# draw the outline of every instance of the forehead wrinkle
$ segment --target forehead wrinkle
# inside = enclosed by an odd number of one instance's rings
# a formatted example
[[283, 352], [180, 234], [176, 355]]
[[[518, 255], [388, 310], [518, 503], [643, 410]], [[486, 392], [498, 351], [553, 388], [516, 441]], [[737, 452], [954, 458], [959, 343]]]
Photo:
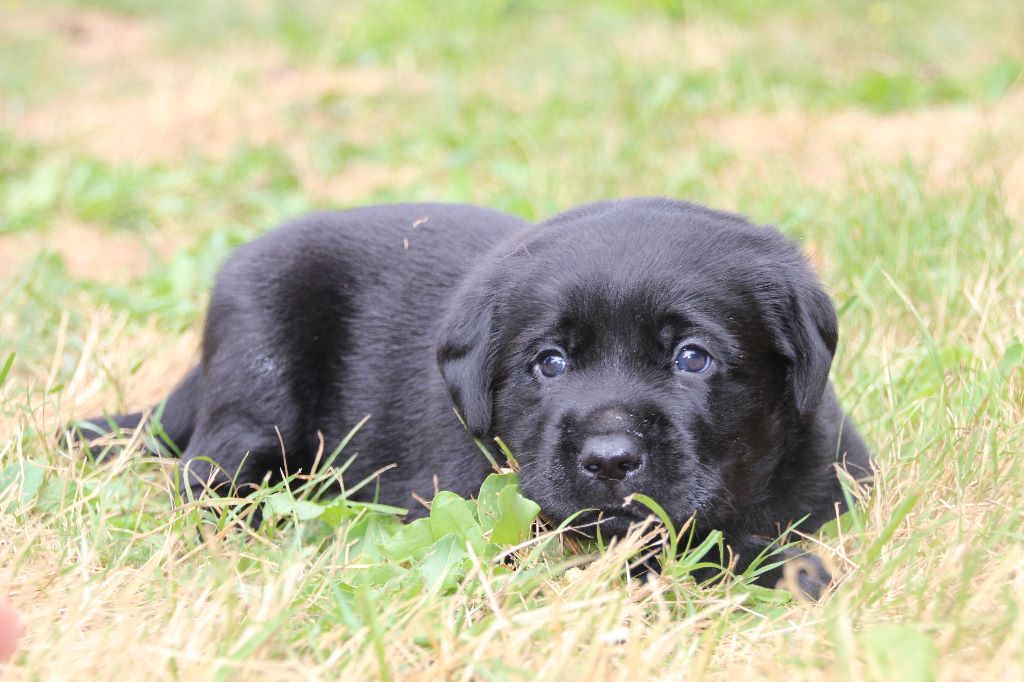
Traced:
[[658, 332], [656, 300], [645, 287], [636, 286], [626, 287], [610, 282], [577, 282], [566, 291], [566, 310], [558, 321], [559, 332], [574, 337], [571, 344], [583, 350], [590, 359], [600, 360], [602, 364], [622, 365], [637, 360], [637, 353], [658, 347]]
[[[620, 272], [613, 277], [602, 267], [603, 272], [577, 267], [559, 277], [533, 279], [533, 285], [522, 289], [509, 313], [512, 350], [517, 352], [536, 351], [545, 343], [564, 345], [569, 352], [574, 341], [601, 348], [606, 354], [630, 356], [636, 351], [661, 344], [661, 332], [675, 320], [676, 335], [692, 334], [695, 341], [715, 342], [718, 351], [734, 354], [740, 351], [739, 337], [754, 322], [751, 312], [756, 305], [756, 296], [743, 282], [727, 281], [706, 272], [692, 271], [675, 276], [656, 269], [654, 273]], [[674, 338], [671, 344], [685, 339]]]

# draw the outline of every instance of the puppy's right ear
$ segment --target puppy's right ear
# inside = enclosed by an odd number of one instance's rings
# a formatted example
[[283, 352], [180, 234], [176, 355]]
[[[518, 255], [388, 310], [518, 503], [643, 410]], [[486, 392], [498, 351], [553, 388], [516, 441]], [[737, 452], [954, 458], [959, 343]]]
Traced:
[[489, 437], [492, 426], [493, 404], [493, 389], [496, 361], [493, 330], [496, 304], [495, 289], [484, 277], [469, 277], [450, 303], [449, 311], [442, 323], [436, 354], [437, 363], [455, 405], [473, 435], [480, 438]]

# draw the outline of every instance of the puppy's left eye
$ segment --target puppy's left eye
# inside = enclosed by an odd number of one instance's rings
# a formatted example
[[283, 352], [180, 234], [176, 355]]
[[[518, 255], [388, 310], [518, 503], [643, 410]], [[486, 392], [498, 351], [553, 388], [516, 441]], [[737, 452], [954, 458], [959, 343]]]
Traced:
[[678, 371], [690, 373], [702, 373], [707, 371], [712, 366], [712, 359], [709, 353], [700, 346], [692, 345], [686, 345], [679, 349], [675, 359], [675, 365]]
[[546, 378], [554, 378], [564, 373], [567, 367], [567, 362], [565, 357], [558, 351], [551, 350], [543, 353], [537, 358], [534, 365], [537, 371]]

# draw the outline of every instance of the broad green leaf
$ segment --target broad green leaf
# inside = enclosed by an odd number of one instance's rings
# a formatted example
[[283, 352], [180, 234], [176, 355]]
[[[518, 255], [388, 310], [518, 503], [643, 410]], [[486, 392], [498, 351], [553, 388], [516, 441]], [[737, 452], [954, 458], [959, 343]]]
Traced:
[[74, 485], [62, 476], [48, 480], [41, 490], [38, 498], [36, 504], [37, 509], [43, 512], [53, 512], [58, 510], [65, 506], [74, 494]]
[[350, 574], [352, 577], [350, 582], [353, 587], [365, 587], [378, 588], [383, 586], [396, 577], [400, 577], [409, 572], [399, 565], [389, 562], [376, 564], [364, 568], [352, 569]]
[[419, 570], [428, 591], [433, 592], [454, 587], [465, 573], [468, 556], [463, 540], [453, 534], [449, 534], [436, 541], [424, 558], [420, 565]]
[[355, 540], [351, 552], [351, 556], [357, 556], [361, 554], [372, 561], [382, 561], [384, 557], [378, 547], [385, 544], [403, 525], [393, 516], [370, 513], [351, 525], [346, 536], [349, 541]]
[[43, 484], [45, 478], [46, 468], [42, 465], [27, 459], [14, 462], [0, 472], [0, 495], [20, 481], [20, 494], [18, 499], [22, 505], [26, 505], [35, 498]]
[[430, 520], [433, 537], [438, 540], [446, 535], [451, 534], [468, 541], [476, 552], [482, 555], [485, 544], [480, 526], [477, 522], [470, 503], [456, 494], [448, 491], [441, 491], [434, 499], [431, 505]]
[[293, 507], [294, 514], [299, 520], [303, 521], [315, 519], [322, 515], [324, 508], [322, 505], [308, 500], [296, 500]]
[[515, 473], [506, 473], [502, 474], [492, 473], [485, 480], [481, 486], [477, 499], [478, 503], [478, 515], [480, 523], [484, 530], [491, 530], [501, 515], [498, 499], [499, 494], [507, 487], [517, 485], [518, 477]]
[[839, 538], [840, 532], [847, 534], [855, 532], [856, 527], [852, 513], [846, 512], [822, 525], [818, 532], [825, 538]]
[[266, 517], [283, 516], [290, 513], [292, 505], [292, 500], [291, 496], [285, 493], [274, 493], [266, 497], [264, 501], [264, 514]]
[[326, 504], [324, 508], [323, 512], [319, 518], [326, 523], [335, 527], [341, 525], [341, 523], [354, 517], [356, 513], [343, 497], [338, 497]]
[[419, 558], [429, 550], [434, 540], [430, 519], [422, 518], [405, 525], [379, 546], [382, 555], [391, 560], [399, 562]]
[[539, 505], [521, 495], [516, 486], [507, 486], [498, 494], [498, 504], [500, 516], [494, 525], [490, 541], [495, 544], [504, 545], [512, 545], [520, 543], [529, 538], [532, 525], [540, 511]]

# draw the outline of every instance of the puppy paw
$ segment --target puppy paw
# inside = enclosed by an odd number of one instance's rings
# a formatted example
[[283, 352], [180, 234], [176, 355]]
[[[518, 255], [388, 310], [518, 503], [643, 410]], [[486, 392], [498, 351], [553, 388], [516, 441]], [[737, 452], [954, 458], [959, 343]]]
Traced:
[[782, 575], [776, 583], [775, 588], [787, 590], [798, 599], [817, 602], [825, 595], [832, 582], [833, 577], [830, 568], [823, 559], [813, 554], [801, 554], [785, 562], [781, 567]]

